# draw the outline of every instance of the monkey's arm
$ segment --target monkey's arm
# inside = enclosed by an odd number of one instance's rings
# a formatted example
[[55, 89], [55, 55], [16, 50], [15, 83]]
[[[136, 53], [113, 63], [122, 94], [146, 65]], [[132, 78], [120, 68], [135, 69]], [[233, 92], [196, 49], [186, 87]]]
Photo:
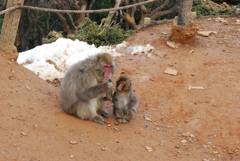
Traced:
[[106, 101], [111, 99], [112, 98], [112, 94], [113, 90], [112, 89], [107, 92], [105, 97], [103, 97], [103, 100]]
[[86, 90], [81, 91], [77, 91], [77, 96], [80, 100], [87, 101], [93, 98], [95, 98], [105, 93], [109, 90], [110, 87], [111, 89], [112, 83], [110, 82], [106, 82], [101, 84], [100, 84], [84, 89]]
[[133, 110], [135, 113], [138, 106], [138, 101], [135, 94], [132, 92], [130, 95], [130, 101], [128, 105], [128, 109], [131, 110]]
[[126, 116], [126, 120], [130, 121], [134, 116], [134, 115], [136, 112], [138, 105], [138, 101], [134, 93], [131, 93], [130, 97], [130, 101], [129, 102]]
[[119, 102], [117, 98], [117, 93], [115, 91], [112, 98], [113, 105], [114, 103], [114, 108], [119, 109], [120, 107], [119, 106]]

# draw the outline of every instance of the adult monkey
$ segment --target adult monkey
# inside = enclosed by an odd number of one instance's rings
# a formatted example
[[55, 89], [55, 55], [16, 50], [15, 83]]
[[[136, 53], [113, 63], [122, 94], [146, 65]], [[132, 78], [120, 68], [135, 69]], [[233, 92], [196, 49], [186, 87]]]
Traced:
[[66, 73], [61, 84], [61, 96], [62, 100], [63, 108], [66, 113], [74, 115], [80, 118], [80, 119], [93, 121], [100, 124], [104, 124], [104, 120], [101, 116], [107, 117], [109, 116], [108, 112], [104, 108], [104, 102], [102, 96], [104, 94], [112, 87], [112, 83], [111, 79], [113, 75], [115, 68], [115, 63], [112, 56], [107, 53], [100, 53], [95, 56], [88, 58], [73, 65]]

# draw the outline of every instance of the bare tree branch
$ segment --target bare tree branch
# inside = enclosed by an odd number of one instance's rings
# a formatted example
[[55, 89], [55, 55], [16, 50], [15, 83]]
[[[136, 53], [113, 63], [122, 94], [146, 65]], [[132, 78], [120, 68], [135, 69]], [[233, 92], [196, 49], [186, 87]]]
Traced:
[[169, 4], [170, 0], [165, 0], [162, 5], [158, 7], [152, 11], [151, 12], [150, 14], [153, 15], [159, 12], [163, 9]]
[[171, 13], [175, 11], [178, 7], [181, 1], [179, 0], [174, 4], [174, 6], [168, 10], [160, 12], [158, 12], [154, 14], [150, 15], [150, 17], [153, 21], [154, 20], [160, 17]]
[[68, 23], [67, 25], [67, 20], [63, 17], [65, 16], [63, 16], [59, 13], [55, 13], [59, 18], [63, 25], [64, 29], [64, 30], [67, 34], [71, 34], [72, 33], [70, 29], [69, 28]]
[[[118, 11], [114, 10], [116, 11], [110, 11], [107, 18], [106, 19], [105, 24], [103, 25], [109, 26], [111, 23], [111, 21], [113, 17], [116, 13]], [[115, 0], [115, 4], [114, 8], [118, 8], [122, 2], [122, 0]]]

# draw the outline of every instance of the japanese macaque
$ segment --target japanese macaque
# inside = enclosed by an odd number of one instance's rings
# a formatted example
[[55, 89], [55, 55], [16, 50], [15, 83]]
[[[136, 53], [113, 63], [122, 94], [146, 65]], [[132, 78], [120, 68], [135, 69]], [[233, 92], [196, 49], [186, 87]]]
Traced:
[[129, 77], [125, 75], [121, 75], [117, 81], [116, 86], [116, 90], [113, 95], [112, 99], [113, 105], [114, 103], [113, 111], [114, 115], [115, 115], [118, 122], [122, 123], [126, 123], [130, 121], [133, 117], [137, 109], [138, 105], [138, 101], [135, 94], [132, 89], [131, 81]]
[[112, 78], [115, 68], [115, 63], [112, 56], [107, 53], [101, 53], [97, 55], [89, 58], [88, 58], [73, 65], [66, 73], [61, 84], [61, 96], [62, 100], [63, 108], [66, 113], [74, 115], [84, 120], [89, 120], [103, 125], [105, 121], [102, 116], [109, 117], [108, 112], [104, 108], [103, 94], [107, 93], [111, 89], [112, 85], [111, 77]]

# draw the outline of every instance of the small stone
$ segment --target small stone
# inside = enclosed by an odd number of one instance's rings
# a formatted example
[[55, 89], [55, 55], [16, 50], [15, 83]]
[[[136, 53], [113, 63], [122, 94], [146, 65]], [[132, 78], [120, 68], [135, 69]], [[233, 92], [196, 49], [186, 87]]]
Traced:
[[185, 140], [182, 140], [181, 143], [187, 143], [189, 141]]
[[207, 148], [208, 146], [204, 144], [203, 146], [202, 144], [202, 147]]
[[74, 156], [72, 155], [70, 155], [71, 160]]
[[232, 154], [234, 153], [230, 150], [228, 150], [228, 154]]
[[180, 147], [181, 146], [177, 145], [174, 147], [179, 149]]
[[215, 21], [218, 22], [227, 23], [227, 21], [223, 18], [217, 17], [219, 18], [215, 18]]
[[236, 19], [236, 23], [234, 24], [240, 24], [240, 20], [238, 19]]
[[190, 137], [194, 138], [196, 136], [194, 134], [190, 134]]
[[181, 134], [185, 137], [191, 136], [189, 135], [192, 133], [189, 132]]
[[202, 159], [202, 161], [210, 161], [207, 159]]
[[171, 47], [175, 49], [177, 49], [179, 47], [178, 43], [177, 45], [174, 41], [166, 41], [166, 44]]
[[193, 141], [190, 137], [188, 140], [189, 142], [193, 143]]
[[30, 90], [32, 89], [30, 87], [26, 85], [26, 87], [29, 91]]
[[150, 147], [146, 146], [145, 147], [148, 152], [152, 152], [154, 150]]
[[21, 133], [23, 136], [27, 136], [27, 133], [26, 132], [22, 132]]
[[145, 114], [147, 115], [144, 115], [145, 120], [150, 121], [152, 121], [149, 115]]
[[164, 72], [165, 74], [176, 75], [177, 75], [178, 71], [170, 68], [167, 68]]
[[106, 151], [106, 148], [101, 148], [102, 151]]
[[75, 141], [70, 141], [70, 143], [74, 145], [75, 144], [77, 144], [77, 142]]

